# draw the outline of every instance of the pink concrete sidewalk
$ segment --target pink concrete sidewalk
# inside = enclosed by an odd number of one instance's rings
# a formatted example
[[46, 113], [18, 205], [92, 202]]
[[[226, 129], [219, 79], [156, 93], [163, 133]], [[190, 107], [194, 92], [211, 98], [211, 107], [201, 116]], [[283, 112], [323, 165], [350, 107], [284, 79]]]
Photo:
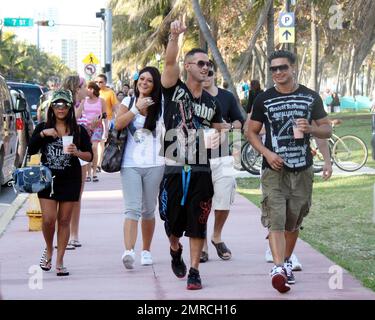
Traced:
[[[154, 267], [140, 265], [140, 233], [136, 249], [136, 266], [134, 270], [125, 270], [121, 261], [123, 250], [122, 230], [123, 218], [123, 205], [119, 174], [100, 174], [98, 183], [87, 183], [83, 199], [80, 240], [84, 246], [72, 251], [66, 251], [65, 264], [71, 273], [70, 277], [57, 277], [54, 271], [42, 272], [42, 289], [31, 289], [29, 285], [36, 276], [28, 273], [39, 272], [38, 263], [44, 246], [42, 232], [28, 232], [28, 219], [25, 214], [27, 203], [18, 213], [0, 239], [0, 290], [4, 299], [143, 299], [157, 300], [170, 299], [358, 299], [375, 299], [375, 293], [365, 288], [344, 270], [343, 275], [343, 288], [334, 290], [329, 288], [330, 278], [335, 274], [330, 274], [329, 269], [335, 264], [300, 240], [297, 246], [296, 253], [303, 265], [303, 271], [295, 273], [296, 283], [290, 292], [282, 295], [272, 288], [268, 274], [272, 266], [264, 261], [264, 252], [267, 244], [265, 240], [266, 232], [260, 224], [259, 209], [238, 194], [224, 232], [223, 238], [232, 251], [233, 259], [229, 261], [223, 261], [217, 257], [214, 247], [209, 243], [209, 261], [200, 267], [203, 289], [196, 291], [186, 291], [186, 279], [177, 279], [171, 271], [170, 264], [169, 248], [163, 225], [157, 213], [157, 224], [152, 251], [154, 262]], [[188, 262], [188, 241], [183, 237], [182, 242], [185, 248], [184, 259]], [[211, 233], [213, 220], [211, 215], [209, 222], [209, 236]]]

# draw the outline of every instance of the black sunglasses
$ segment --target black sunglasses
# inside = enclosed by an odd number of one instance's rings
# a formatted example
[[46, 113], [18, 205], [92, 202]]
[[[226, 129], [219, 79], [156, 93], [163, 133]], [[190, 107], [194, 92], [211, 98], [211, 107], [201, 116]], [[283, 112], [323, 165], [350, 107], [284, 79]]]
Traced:
[[71, 106], [71, 105], [65, 102], [54, 102], [53, 104], [52, 102], [52, 107], [55, 109], [65, 109], [65, 110], [70, 108]]
[[283, 65], [275, 66], [273, 66], [269, 67], [269, 69], [272, 73], [276, 73], [278, 69], [281, 72], [287, 71], [289, 68], [290, 67], [286, 64]]
[[213, 66], [211, 62], [210, 61], [206, 61], [200, 60], [195, 63], [196, 62], [190, 62], [189, 64], [196, 64], [199, 68], [203, 68], [205, 66], [209, 67], [207, 68], [212, 68]]

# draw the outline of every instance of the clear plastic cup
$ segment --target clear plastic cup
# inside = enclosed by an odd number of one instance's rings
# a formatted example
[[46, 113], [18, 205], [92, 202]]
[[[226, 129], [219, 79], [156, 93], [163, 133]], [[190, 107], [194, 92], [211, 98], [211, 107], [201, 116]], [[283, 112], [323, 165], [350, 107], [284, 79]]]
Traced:
[[212, 144], [211, 140], [213, 135], [214, 135], [216, 131], [217, 130], [212, 128], [208, 128], [203, 130], [204, 135], [204, 139], [205, 147], [207, 148], [211, 148], [211, 144]]
[[65, 154], [69, 154], [68, 153], [67, 149], [69, 145], [73, 143], [73, 136], [64, 136], [62, 137], [63, 145], [63, 151]]
[[293, 126], [294, 139], [302, 139], [304, 138], [304, 134], [300, 129], [299, 130], [297, 126]]

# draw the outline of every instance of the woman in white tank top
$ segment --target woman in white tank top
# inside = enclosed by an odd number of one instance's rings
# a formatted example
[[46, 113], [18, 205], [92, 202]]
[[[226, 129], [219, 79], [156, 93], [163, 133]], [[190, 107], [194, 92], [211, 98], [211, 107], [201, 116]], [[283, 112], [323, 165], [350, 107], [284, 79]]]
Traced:
[[134, 269], [135, 253], [134, 249], [137, 237], [138, 221], [141, 217], [142, 240], [141, 265], [153, 265], [150, 249], [155, 227], [155, 211], [159, 187], [164, 171], [164, 158], [159, 156], [161, 146], [160, 141], [163, 133], [162, 118], [162, 105], [160, 73], [155, 67], [146, 67], [139, 72], [139, 77], [135, 84], [135, 99], [129, 97], [125, 98], [119, 109], [115, 124], [117, 131], [127, 127], [128, 133], [121, 169], [125, 210], [124, 235], [125, 252], [122, 257], [122, 261], [126, 269]]

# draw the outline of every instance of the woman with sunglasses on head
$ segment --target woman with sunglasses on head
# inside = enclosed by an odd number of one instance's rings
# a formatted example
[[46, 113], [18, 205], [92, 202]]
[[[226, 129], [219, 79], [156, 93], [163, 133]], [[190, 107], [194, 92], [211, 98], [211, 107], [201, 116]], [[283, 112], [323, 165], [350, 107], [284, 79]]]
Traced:
[[[68, 276], [69, 273], [63, 262], [64, 255], [66, 246], [68, 242], [70, 233], [70, 222], [74, 203], [79, 201], [81, 185], [81, 166], [78, 160], [91, 161], [93, 155], [90, 140], [86, 131], [82, 126], [78, 126], [75, 117], [73, 96], [70, 91], [60, 89], [53, 93], [47, 115], [47, 122], [39, 124], [35, 129], [29, 144], [29, 154], [35, 154], [41, 151], [41, 163], [50, 169], [54, 178], [52, 186], [38, 193], [43, 216], [43, 223], [42, 228], [46, 246], [40, 262], [40, 266], [44, 271], [48, 271], [52, 268], [53, 243], [56, 222], [57, 220], [57, 245], [56, 272], [57, 276]], [[63, 136], [72, 136], [73, 142], [67, 146], [63, 146]]]
[[83, 112], [85, 113], [87, 119], [87, 123], [86, 127], [91, 138], [93, 149], [94, 157], [92, 163], [89, 163], [87, 169], [88, 177], [86, 178], [86, 182], [98, 182], [99, 180], [96, 173], [98, 160], [98, 144], [101, 140], [104, 131], [107, 131], [107, 120], [102, 118], [106, 111], [105, 103], [103, 99], [99, 97], [99, 93], [100, 89], [98, 85], [94, 82], [90, 81], [87, 87], [88, 95], [85, 99], [81, 101], [79, 108], [76, 109], [76, 117], [80, 118]]
[[164, 158], [159, 156], [161, 145], [161, 136], [163, 131], [161, 109], [161, 83], [159, 70], [153, 67], [145, 67], [139, 73], [139, 78], [135, 82], [135, 98], [126, 97], [120, 107], [115, 124], [116, 129], [120, 130], [126, 127], [128, 131], [127, 141], [123, 157], [121, 174], [122, 178], [125, 209], [124, 236], [125, 251], [121, 259], [126, 269], [134, 269], [135, 253], [134, 249], [137, 237], [138, 221], [142, 217], [141, 226], [143, 243], [141, 255], [141, 265], [153, 265], [150, 249], [155, 227], [155, 211], [159, 187], [164, 171]]
[[[80, 195], [80, 200], [74, 203], [72, 215], [71, 219], [70, 232], [70, 240], [67, 245], [66, 250], [73, 250], [78, 247], [82, 246], [79, 240], [79, 225], [81, 205], [81, 198], [83, 191], [86, 178], [87, 168], [88, 162], [84, 161], [80, 159], [81, 169], [81, 182], [82, 180]], [[85, 79], [77, 75], [73, 75], [65, 78], [61, 87], [73, 93], [75, 110], [76, 115], [81, 102], [85, 99], [88, 94], [87, 87]], [[77, 124], [87, 127], [87, 120], [86, 116], [83, 111], [79, 117], [76, 116]]]

